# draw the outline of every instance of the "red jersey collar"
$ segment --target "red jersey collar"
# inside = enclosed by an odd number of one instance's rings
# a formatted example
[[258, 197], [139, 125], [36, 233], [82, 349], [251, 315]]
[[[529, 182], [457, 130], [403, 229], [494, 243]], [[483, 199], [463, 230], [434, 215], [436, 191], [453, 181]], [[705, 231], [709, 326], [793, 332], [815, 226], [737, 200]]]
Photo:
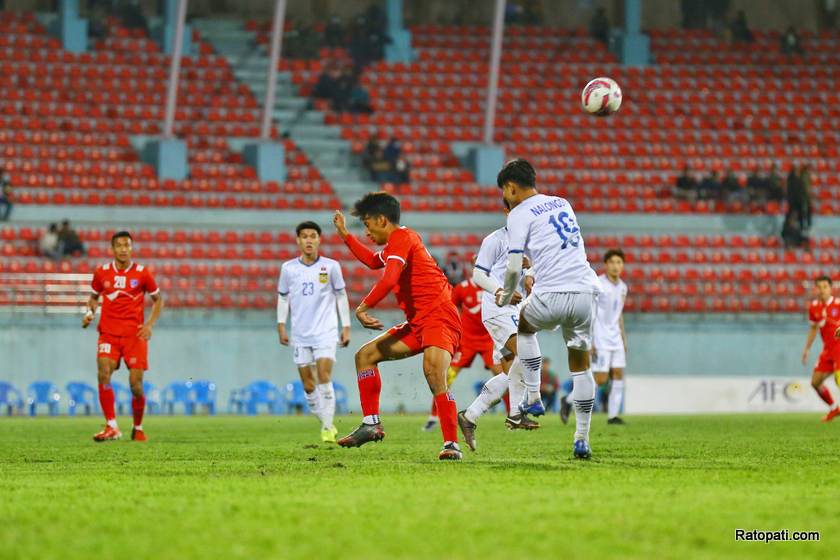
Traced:
[[131, 262], [129, 264], [124, 270], [120, 270], [117, 266], [116, 262], [112, 260], [112, 266], [115, 271], [115, 272], [122, 273], [126, 273], [130, 271], [133, 267], [135, 263]]

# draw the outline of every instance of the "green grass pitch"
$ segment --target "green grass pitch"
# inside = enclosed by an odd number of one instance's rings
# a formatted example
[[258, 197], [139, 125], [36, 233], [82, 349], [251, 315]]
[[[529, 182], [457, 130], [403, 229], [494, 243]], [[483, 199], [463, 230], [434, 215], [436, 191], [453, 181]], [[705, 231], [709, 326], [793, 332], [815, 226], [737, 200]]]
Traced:
[[[122, 558], [141, 559], [380, 558], [480, 559], [501, 558], [836, 558], [840, 553], [840, 463], [840, 422], [821, 424], [817, 415], [762, 415], [630, 417], [626, 427], [607, 426], [603, 416], [595, 417], [592, 436], [594, 459], [585, 463], [570, 458], [572, 426], [563, 426], [555, 415], [544, 420], [544, 429], [533, 433], [505, 431], [501, 416], [485, 416], [479, 430], [479, 450], [460, 463], [438, 462], [440, 435], [420, 432], [423, 416], [385, 416], [386, 441], [351, 450], [320, 444], [315, 420], [307, 417], [148, 417], [144, 423], [151, 440], [143, 445], [126, 440], [96, 445], [90, 438], [101, 422], [96, 418], [0, 418], [0, 559]], [[821, 543], [773, 543], [735, 542], [734, 529], [820, 530]], [[357, 417], [338, 418], [341, 435], [356, 425]]]

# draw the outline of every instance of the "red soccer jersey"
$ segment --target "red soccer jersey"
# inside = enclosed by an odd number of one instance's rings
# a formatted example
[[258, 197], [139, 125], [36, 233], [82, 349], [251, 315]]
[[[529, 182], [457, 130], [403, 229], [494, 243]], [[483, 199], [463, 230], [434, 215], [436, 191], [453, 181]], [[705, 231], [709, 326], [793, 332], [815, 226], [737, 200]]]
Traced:
[[459, 308], [462, 328], [461, 347], [466, 348], [482, 348], [494, 344], [482, 321], [481, 306], [483, 290], [470, 279], [463, 281], [452, 288], [452, 302]]
[[394, 292], [399, 305], [404, 312], [408, 321], [412, 323], [419, 323], [428, 315], [433, 313], [444, 303], [449, 304], [451, 300], [451, 289], [448, 281], [416, 232], [406, 227], [402, 227], [391, 234], [385, 246], [377, 255], [384, 265], [390, 259], [396, 259], [404, 265]]
[[824, 348], [828, 348], [840, 346], [840, 342], [834, 338], [834, 333], [840, 325], [840, 301], [835, 297], [831, 297], [826, 303], [818, 299], [813, 300], [809, 307], [808, 315], [810, 323], [819, 327], [823, 343]]
[[116, 336], [135, 336], [139, 328], [144, 322], [144, 306], [146, 293], [153, 295], [160, 291], [149, 269], [132, 262], [126, 270], [118, 270], [113, 262], [98, 267], [94, 272], [91, 288], [96, 295], [102, 295], [102, 309], [98, 328], [99, 332]]

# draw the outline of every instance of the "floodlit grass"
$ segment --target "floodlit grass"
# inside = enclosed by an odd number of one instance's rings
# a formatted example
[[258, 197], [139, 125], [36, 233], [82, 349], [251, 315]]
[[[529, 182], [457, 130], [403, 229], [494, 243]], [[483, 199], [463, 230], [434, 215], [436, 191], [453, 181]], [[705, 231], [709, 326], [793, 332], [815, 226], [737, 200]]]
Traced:
[[[583, 462], [571, 459], [572, 426], [563, 426], [555, 416], [544, 420], [544, 429], [534, 433], [504, 431], [501, 416], [487, 416], [479, 427], [479, 453], [467, 453], [461, 464], [437, 461], [441, 435], [420, 432], [423, 417], [385, 416], [386, 441], [351, 450], [319, 444], [316, 421], [303, 417], [148, 417], [144, 423], [151, 441], [143, 445], [126, 440], [96, 445], [90, 438], [101, 422], [94, 418], [0, 418], [0, 558], [40, 559], [351, 558], [543, 558], [836, 558], [839, 550], [840, 421], [823, 426], [815, 415], [734, 415], [678, 417], [628, 417], [629, 426], [607, 426], [603, 415], [593, 420], [593, 461]], [[821, 543], [735, 543], [735, 528], [774, 530], [819, 530]], [[342, 436], [355, 426], [358, 418], [338, 418]]]

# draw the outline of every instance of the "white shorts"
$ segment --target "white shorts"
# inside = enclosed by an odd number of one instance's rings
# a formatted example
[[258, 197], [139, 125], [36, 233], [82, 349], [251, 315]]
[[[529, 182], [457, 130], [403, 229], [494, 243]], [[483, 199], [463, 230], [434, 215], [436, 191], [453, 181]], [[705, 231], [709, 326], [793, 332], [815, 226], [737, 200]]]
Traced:
[[501, 363], [501, 358], [511, 355], [511, 352], [504, 347], [510, 337], [517, 333], [519, 316], [518, 313], [504, 314], [489, 318], [483, 321], [484, 326], [494, 342], [494, 353], [493, 355], [494, 363]]
[[592, 371], [598, 373], [603, 373], [608, 372], [614, 368], [622, 369], [626, 367], [626, 352], [623, 348], [612, 350], [601, 350], [596, 348], [595, 358], [592, 364]]
[[592, 346], [592, 329], [596, 303], [596, 294], [580, 292], [558, 292], [556, 293], [532, 293], [524, 305], [523, 314], [526, 321], [535, 328], [542, 330], [550, 330], [560, 326], [567, 347], [587, 352]]
[[314, 363], [319, 359], [326, 358], [335, 361], [337, 343], [333, 343], [329, 345], [309, 346], [293, 345], [293, 357], [294, 363], [298, 366], [306, 366]]

